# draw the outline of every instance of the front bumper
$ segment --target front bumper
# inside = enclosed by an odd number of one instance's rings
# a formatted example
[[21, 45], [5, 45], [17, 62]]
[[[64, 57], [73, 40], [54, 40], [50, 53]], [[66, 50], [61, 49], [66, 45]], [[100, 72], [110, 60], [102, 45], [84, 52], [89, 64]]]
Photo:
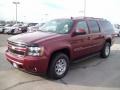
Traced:
[[0, 32], [3, 32], [3, 28], [0, 28]]
[[11, 30], [5, 29], [4, 32], [5, 33], [11, 32]]
[[19, 28], [17, 28], [14, 30], [14, 34], [17, 34], [22, 33], [22, 30], [19, 30]]
[[21, 56], [23, 57], [16, 55], [15, 55], [7, 51], [6, 50], [5, 56], [6, 54], [6, 58], [13, 66], [14, 62], [17, 66], [17, 67], [26, 71], [38, 73], [46, 73], [47, 71], [48, 66], [48, 62], [49, 62], [47, 57], [45, 56], [40, 57], [26, 56]]

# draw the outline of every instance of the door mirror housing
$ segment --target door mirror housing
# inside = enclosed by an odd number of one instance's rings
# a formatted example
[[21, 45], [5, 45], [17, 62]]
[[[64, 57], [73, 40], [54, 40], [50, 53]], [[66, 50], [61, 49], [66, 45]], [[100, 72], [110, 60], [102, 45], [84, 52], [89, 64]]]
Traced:
[[86, 33], [87, 32], [83, 29], [76, 29], [75, 31], [75, 35], [85, 35]]

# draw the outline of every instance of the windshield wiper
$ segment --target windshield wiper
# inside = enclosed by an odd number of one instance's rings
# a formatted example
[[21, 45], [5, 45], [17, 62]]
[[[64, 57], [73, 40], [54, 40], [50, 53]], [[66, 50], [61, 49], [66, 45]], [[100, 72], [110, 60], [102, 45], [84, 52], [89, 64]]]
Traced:
[[54, 33], [58, 33], [56, 32], [48, 31], [42, 30], [37, 30], [43, 32]]

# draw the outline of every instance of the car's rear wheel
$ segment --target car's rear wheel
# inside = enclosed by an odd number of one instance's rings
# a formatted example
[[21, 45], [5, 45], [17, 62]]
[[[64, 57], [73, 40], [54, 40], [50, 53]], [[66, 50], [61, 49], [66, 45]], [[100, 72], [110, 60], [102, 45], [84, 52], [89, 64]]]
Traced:
[[63, 53], [58, 53], [54, 55], [51, 62], [50, 63], [49, 69], [48, 72], [48, 77], [50, 77], [52, 79], [59, 79], [65, 76], [68, 71], [69, 67], [69, 60], [68, 56]]
[[104, 49], [102, 49], [100, 54], [102, 58], [106, 58], [110, 55], [111, 47], [110, 43], [108, 42], [106, 42], [103, 48]]
[[120, 31], [118, 34], [118, 37], [120, 37]]
[[14, 34], [14, 28], [11, 32], [11, 34]]
[[22, 33], [24, 33], [28, 31], [24, 29], [23, 31], [22, 29]]

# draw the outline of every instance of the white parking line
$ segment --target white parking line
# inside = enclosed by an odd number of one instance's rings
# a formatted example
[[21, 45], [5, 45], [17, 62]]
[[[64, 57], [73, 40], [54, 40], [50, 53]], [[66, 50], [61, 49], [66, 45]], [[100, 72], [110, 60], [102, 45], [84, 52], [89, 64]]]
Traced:
[[120, 50], [120, 44], [115, 44], [112, 46], [112, 50]]
[[5, 51], [6, 49], [7, 51], [7, 47], [0, 47], [0, 53], [2, 53], [2, 55]]

